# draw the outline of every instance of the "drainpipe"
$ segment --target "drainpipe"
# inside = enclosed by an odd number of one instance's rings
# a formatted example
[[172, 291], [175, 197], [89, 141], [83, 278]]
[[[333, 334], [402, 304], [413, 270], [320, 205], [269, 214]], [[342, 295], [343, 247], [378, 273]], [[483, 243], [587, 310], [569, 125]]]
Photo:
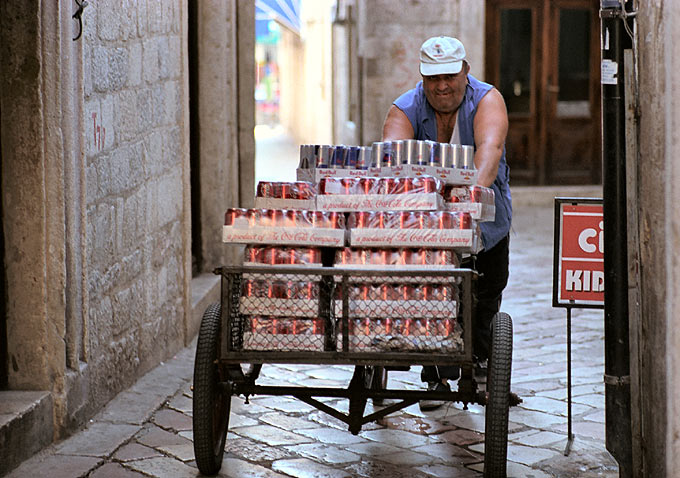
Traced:
[[600, 4], [602, 59], [602, 126], [604, 253], [605, 290], [604, 295], [605, 345], [605, 393], [606, 447], [619, 464], [619, 476], [623, 478], [632, 476], [632, 447], [628, 299], [626, 187], [624, 76], [623, 48], [624, 34], [622, 5], [618, 0], [601, 0]]

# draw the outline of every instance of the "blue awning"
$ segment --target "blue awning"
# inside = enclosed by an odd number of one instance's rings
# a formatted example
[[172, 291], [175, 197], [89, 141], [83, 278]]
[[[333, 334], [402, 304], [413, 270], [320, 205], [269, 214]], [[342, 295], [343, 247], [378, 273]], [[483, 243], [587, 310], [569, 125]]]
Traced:
[[268, 37], [271, 32], [269, 26], [269, 22], [274, 20], [295, 33], [300, 34], [300, 0], [255, 0], [256, 38]]

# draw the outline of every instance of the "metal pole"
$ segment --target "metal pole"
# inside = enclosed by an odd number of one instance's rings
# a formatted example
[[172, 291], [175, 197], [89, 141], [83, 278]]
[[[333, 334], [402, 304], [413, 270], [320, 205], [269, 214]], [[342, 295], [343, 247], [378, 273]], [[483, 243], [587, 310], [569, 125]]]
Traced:
[[572, 375], [571, 352], [571, 327], [572, 323], [571, 316], [571, 307], [566, 307], [567, 317], [567, 373], [568, 403], [568, 440], [565, 448], [564, 455], [568, 457], [572, 446], [574, 438], [572, 428]]
[[601, 0], [602, 90], [603, 192], [604, 232], [605, 312], [605, 391], [606, 447], [619, 464], [619, 477], [630, 477], [632, 470], [632, 452], [628, 306], [626, 194], [625, 147], [625, 113], [623, 71], [623, 23], [621, 5], [618, 0]]

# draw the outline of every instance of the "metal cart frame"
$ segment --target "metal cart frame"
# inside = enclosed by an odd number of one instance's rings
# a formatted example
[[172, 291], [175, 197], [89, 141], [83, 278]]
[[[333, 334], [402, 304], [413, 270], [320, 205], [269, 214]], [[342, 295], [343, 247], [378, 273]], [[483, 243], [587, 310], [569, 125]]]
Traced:
[[[252, 395], [292, 396], [346, 423], [350, 432], [357, 435], [364, 424], [379, 419], [424, 399], [462, 402], [466, 409], [469, 402], [487, 406], [485, 438], [485, 477], [504, 477], [506, 471], [508, 414], [509, 406], [517, 404], [517, 397], [510, 394], [510, 379], [512, 348], [512, 320], [507, 314], [499, 313], [493, 318], [492, 341], [486, 390], [480, 390], [474, 376], [472, 328], [476, 296], [477, 273], [473, 270], [449, 267], [430, 270], [363, 269], [332, 267], [260, 267], [230, 266], [216, 269], [215, 273], [221, 276], [221, 302], [210, 306], [203, 316], [198, 340], [194, 373], [193, 405], [194, 447], [198, 469], [205, 475], [217, 474], [221, 465], [229, 419], [231, 397], [238, 394], [247, 398]], [[350, 310], [349, 285], [354, 281], [385, 277], [407, 280], [454, 280], [458, 283], [459, 322], [462, 327], [463, 350], [456, 352], [375, 351], [365, 352], [350, 350]], [[319, 296], [319, 314], [325, 323], [323, 351], [243, 350], [240, 342], [243, 332], [242, 316], [240, 312], [241, 280], [248, 274], [296, 275], [315, 278], [319, 283]], [[347, 388], [288, 386], [265, 386], [255, 384], [263, 363], [355, 365], [354, 374]], [[413, 365], [461, 366], [461, 373], [457, 391], [431, 392], [423, 390], [386, 390], [387, 370], [404, 370]], [[316, 397], [349, 398], [349, 412], [344, 413], [320, 401]], [[378, 401], [385, 399], [401, 400], [364, 416], [367, 399]], [[341, 313], [336, 317], [333, 290], [340, 285]]]

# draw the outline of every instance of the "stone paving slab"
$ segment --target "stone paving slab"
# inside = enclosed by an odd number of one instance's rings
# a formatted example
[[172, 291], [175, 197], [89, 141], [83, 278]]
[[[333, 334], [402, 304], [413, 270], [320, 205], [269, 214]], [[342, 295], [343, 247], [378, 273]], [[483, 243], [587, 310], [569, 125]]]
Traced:
[[[564, 309], [552, 309], [552, 208], [517, 209], [511, 240], [511, 276], [501, 307], [514, 317], [514, 337], [512, 387], [525, 401], [510, 411], [508, 458], [508, 477], [615, 478], [619, 468], [604, 447], [603, 324], [602, 310], [573, 312], [573, 428], [575, 439], [570, 456], [563, 456], [567, 436], [566, 325]], [[485, 410], [483, 406], [453, 403], [431, 412], [422, 412], [416, 403], [377, 422], [366, 424], [358, 435], [349, 434], [345, 423], [293, 398], [267, 396], [250, 398], [248, 403], [241, 397], [233, 397], [224, 462], [218, 477], [302, 478], [325, 477], [390, 478], [466, 478], [482, 476], [484, 444]], [[127, 477], [152, 476], [165, 478], [198, 476], [193, 454], [191, 385], [195, 345], [191, 345], [118, 396], [94, 419], [87, 429], [27, 460], [11, 476]], [[350, 366], [331, 366], [282, 364], [263, 366], [261, 382], [313, 386], [346, 387], [354, 368]], [[424, 386], [420, 381], [420, 367], [414, 366], [409, 371], [389, 372], [389, 388], [416, 389]], [[323, 402], [346, 414], [348, 407], [347, 399], [321, 398]], [[379, 409], [369, 401], [365, 413]]]

